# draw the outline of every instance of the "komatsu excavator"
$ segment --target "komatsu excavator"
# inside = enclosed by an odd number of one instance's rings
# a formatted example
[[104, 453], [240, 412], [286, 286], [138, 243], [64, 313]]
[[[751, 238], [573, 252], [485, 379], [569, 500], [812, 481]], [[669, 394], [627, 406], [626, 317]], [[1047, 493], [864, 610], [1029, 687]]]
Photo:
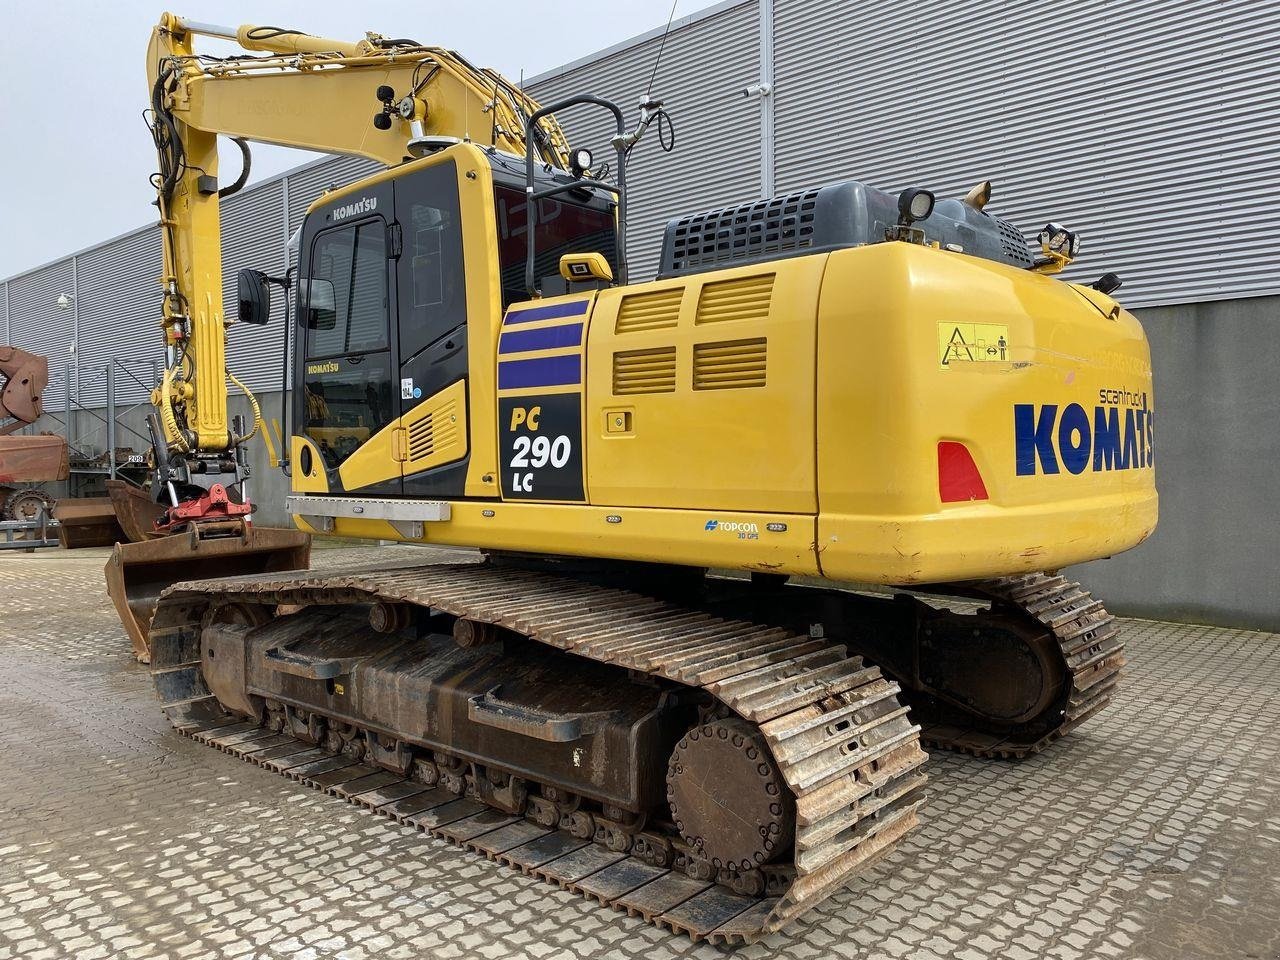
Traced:
[[[1149, 348], [1139, 323], [1112, 298], [1114, 275], [1087, 286], [1053, 277], [1077, 252], [1078, 236], [1050, 223], [1035, 254], [1016, 227], [986, 211], [989, 185], [953, 200], [914, 187], [894, 196], [852, 180], [679, 218], [667, 224], [656, 281], [628, 281], [626, 158], [664, 107], [648, 98], [631, 130], [618, 106], [586, 93], [540, 108], [516, 86], [446, 50], [371, 35], [353, 44], [266, 26], [221, 27], [164, 15], [148, 50], [166, 262], [164, 326], [172, 365], [159, 393], [157, 453], [166, 523], [197, 557], [204, 529], [250, 512], [239, 451], [250, 426], [227, 423], [224, 339], [228, 322], [267, 322], [272, 287], [288, 287], [295, 307], [287, 345], [293, 387], [287, 508], [301, 532], [481, 549], [475, 562], [395, 564], [190, 580], [165, 589], [145, 634], [157, 692], [179, 732], [672, 930], [721, 943], [745, 943], [784, 926], [884, 856], [914, 827], [924, 795], [924, 745], [1007, 759], [1033, 754], [1101, 709], [1113, 695], [1125, 657], [1115, 621], [1093, 597], [1054, 570], [1136, 546], [1156, 525]], [[388, 169], [315, 200], [300, 230], [295, 276], [240, 272], [236, 315], [223, 315], [218, 214], [217, 135], [373, 158]], [[613, 129], [611, 171], [566, 137], [555, 117], [569, 109], [603, 111]], [[108, 571], [124, 614], [157, 601], [154, 568], [129, 608], [131, 549]], [[195, 52], [198, 35], [237, 40], [245, 53], [211, 58]], [[172, 554], [168, 577], [195, 576]]]

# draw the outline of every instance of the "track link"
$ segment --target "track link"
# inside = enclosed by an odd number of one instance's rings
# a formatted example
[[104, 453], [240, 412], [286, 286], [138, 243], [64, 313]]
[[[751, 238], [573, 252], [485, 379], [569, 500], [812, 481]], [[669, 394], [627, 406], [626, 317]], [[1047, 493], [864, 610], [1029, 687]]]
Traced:
[[[916, 824], [926, 779], [918, 730], [897, 698], [900, 687], [839, 644], [757, 624], [725, 619], [626, 591], [535, 572], [462, 564], [405, 568], [286, 574], [177, 584], [164, 593], [153, 622], [151, 636], [154, 685], [175, 728], [189, 736], [620, 910], [693, 938], [731, 945], [751, 942], [786, 925], [885, 855]], [[215, 604], [314, 605], [378, 602], [407, 603], [511, 630], [559, 650], [703, 690], [760, 732], [796, 802], [795, 869], [772, 872], [790, 878], [786, 886], [752, 898], [705, 879], [695, 863], [656, 863], [494, 810], [477, 800], [320, 750], [313, 745], [236, 719], [207, 690], [200, 673], [200, 638], [205, 613]]]
[[1105, 707], [1114, 694], [1125, 664], [1124, 643], [1114, 617], [1078, 583], [1059, 575], [1034, 573], [982, 581], [975, 584], [956, 585], [958, 590], [1004, 606], [1014, 608], [1043, 626], [1056, 640], [1070, 674], [1070, 684], [1059, 723], [1049, 729], [1032, 733], [1015, 729], [1005, 733], [992, 733], [978, 728], [941, 723], [924, 727], [921, 740], [931, 749], [944, 749], [984, 758], [1020, 759], [1036, 754]]

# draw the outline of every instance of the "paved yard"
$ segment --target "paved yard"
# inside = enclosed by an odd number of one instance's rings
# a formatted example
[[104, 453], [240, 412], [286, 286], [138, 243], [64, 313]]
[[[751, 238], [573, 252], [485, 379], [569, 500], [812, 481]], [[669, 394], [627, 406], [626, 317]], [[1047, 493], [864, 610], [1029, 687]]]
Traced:
[[[156, 708], [145, 669], [135, 664], [105, 596], [100, 573], [105, 551], [0, 556], [0, 960], [9, 958], [382, 957], [708, 957], [724, 955], [582, 900], [176, 735]], [[1018, 764], [936, 755], [924, 825], [899, 851], [785, 934], [736, 952], [741, 957], [1171, 958], [1280, 956], [1280, 636], [1142, 621], [1127, 622], [1130, 669], [1120, 702], [1043, 756]], [[319, 563], [374, 559], [368, 550], [324, 550]], [[394, 561], [413, 548], [396, 548], [380, 555]]]

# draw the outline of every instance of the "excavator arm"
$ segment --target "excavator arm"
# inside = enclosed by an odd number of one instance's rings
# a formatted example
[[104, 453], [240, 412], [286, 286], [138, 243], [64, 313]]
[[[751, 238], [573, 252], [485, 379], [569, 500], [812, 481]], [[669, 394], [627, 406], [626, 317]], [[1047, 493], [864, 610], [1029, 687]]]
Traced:
[[[148, 628], [160, 592], [175, 580], [306, 568], [309, 560], [309, 535], [296, 531], [252, 526], [245, 443], [260, 425], [256, 401], [226, 365], [227, 317], [223, 301], [220, 202], [248, 181], [251, 141], [368, 158], [392, 166], [435, 149], [448, 139], [465, 140], [525, 158], [527, 129], [534, 139], [533, 152], [549, 168], [569, 169], [568, 142], [550, 116], [530, 123], [539, 106], [496, 72], [475, 67], [452, 51], [372, 34], [352, 43], [269, 26], [223, 27], [165, 14], [153, 30], [147, 56], [151, 125], [160, 165], [154, 177], [163, 238], [162, 317], [166, 349], [166, 372], [152, 399], [160, 414], [150, 419], [156, 468], [151, 497], [119, 481], [108, 484], [116, 516], [131, 543], [117, 544], [106, 570], [108, 590], [141, 660], [148, 659]], [[217, 137], [232, 137], [241, 148], [244, 165], [233, 182], [219, 182]], [[250, 399], [252, 424], [228, 416], [227, 382], [236, 383]], [[199, 36], [236, 42], [238, 53], [214, 56], [196, 50]]]
[[[271, 26], [222, 27], [164, 14], [153, 31], [147, 58], [151, 100], [151, 120], [161, 165], [155, 181], [164, 237], [163, 316], [169, 369], [157, 394], [165, 443], [173, 455], [224, 459], [253, 432], [237, 435], [227, 416], [226, 326], [222, 289], [219, 200], [240, 188], [248, 177], [248, 140], [330, 153], [363, 156], [392, 166], [452, 137], [524, 156], [526, 122], [538, 105], [496, 72], [475, 67], [453, 51], [370, 34], [356, 42], [338, 41]], [[568, 169], [568, 144], [556, 121], [546, 117], [535, 126], [535, 152], [550, 166]], [[217, 136], [235, 137], [243, 152], [245, 166], [236, 182], [223, 186], [218, 179]], [[246, 53], [217, 57], [199, 54], [194, 44], [199, 35], [235, 41]]]

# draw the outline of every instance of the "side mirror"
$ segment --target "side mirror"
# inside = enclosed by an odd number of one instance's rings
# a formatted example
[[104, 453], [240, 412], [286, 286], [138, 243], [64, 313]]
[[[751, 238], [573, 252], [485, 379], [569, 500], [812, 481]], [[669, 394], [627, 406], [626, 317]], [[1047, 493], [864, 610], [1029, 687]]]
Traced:
[[333, 329], [336, 325], [336, 297], [334, 287], [331, 281], [323, 279], [298, 280], [298, 304], [307, 328], [324, 330]]
[[267, 275], [260, 271], [246, 268], [238, 273], [238, 318], [240, 322], [256, 325], [267, 325], [270, 315], [270, 294]]

